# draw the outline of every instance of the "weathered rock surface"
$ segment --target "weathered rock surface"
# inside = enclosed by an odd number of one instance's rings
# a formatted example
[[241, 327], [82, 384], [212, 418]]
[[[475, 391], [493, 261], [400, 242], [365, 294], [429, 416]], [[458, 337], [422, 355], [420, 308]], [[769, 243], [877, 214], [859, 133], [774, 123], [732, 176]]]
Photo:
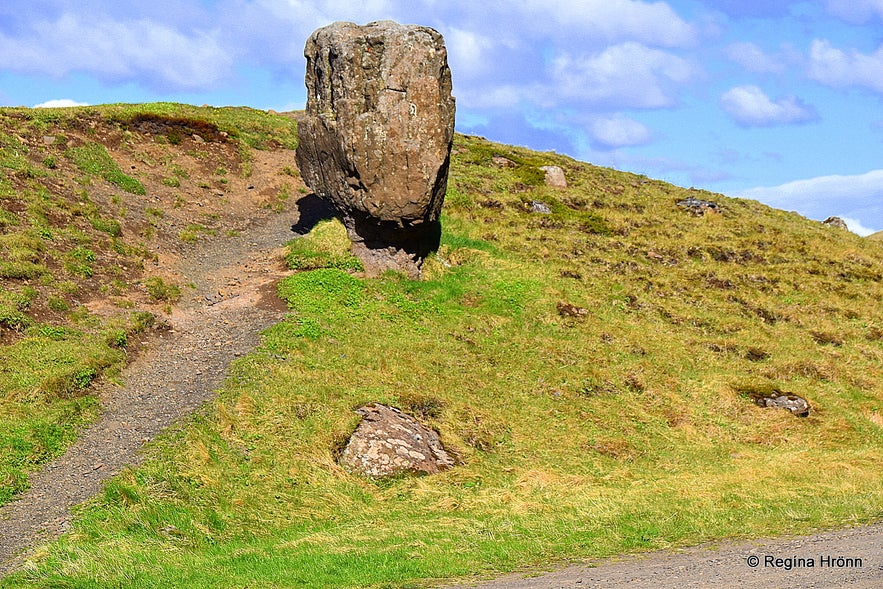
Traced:
[[551, 208], [545, 203], [541, 201], [536, 200], [532, 200], [528, 205], [530, 212], [534, 213], [545, 214], [551, 214], [552, 212]]
[[760, 407], [786, 409], [795, 415], [802, 417], [807, 417], [810, 413], [810, 406], [807, 400], [800, 396], [790, 393], [776, 390], [769, 393], [763, 394], [755, 394], [751, 395], [753, 401]]
[[314, 31], [305, 46], [307, 99], [306, 112], [300, 124], [296, 158], [305, 182], [319, 196], [333, 203], [347, 228], [355, 252], [371, 275], [393, 268], [417, 278], [423, 258], [439, 244], [440, 232], [439, 218], [446, 189], [454, 127], [455, 107], [445, 45], [442, 36], [432, 28], [381, 21], [362, 26], [339, 22]]
[[492, 155], [492, 164], [498, 167], [503, 168], [514, 168], [517, 164], [511, 160], [503, 156], [497, 155]]
[[547, 186], [561, 188], [567, 188], [567, 181], [563, 169], [558, 166], [541, 166], [539, 169], [545, 172], [545, 183]]
[[847, 224], [840, 217], [832, 216], [825, 219], [823, 223], [829, 226], [834, 227], [839, 229], [848, 230]]
[[443, 448], [436, 432], [395, 408], [380, 404], [373, 404], [355, 410], [364, 418], [351, 437], [340, 457], [340, 464], [348, 470], [373, 478], [381, 478], [403, 474], [434, 474], [454, 466], [454, 460]]
[[688, 210], [688, 211], [697, 216], [702, 216], [708, 213], [720, 213], [720, 208], [718, 204], [714, 202], [695, 198], [696, 197], [689, 197], [678, 202], [677, 205]]

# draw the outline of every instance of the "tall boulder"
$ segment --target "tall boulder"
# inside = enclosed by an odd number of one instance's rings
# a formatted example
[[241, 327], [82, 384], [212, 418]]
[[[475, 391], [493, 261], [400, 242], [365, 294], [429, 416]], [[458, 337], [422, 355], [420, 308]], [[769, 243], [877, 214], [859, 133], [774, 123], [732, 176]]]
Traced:
[[368, 274], [376, 275], [390, 268], [418, 278], [424, 256], [437, 247], [440, 236], [439, 218], [446, 189], [454, 126], [455, 104], [443, 36], [431, 28], [383, 21], [360, 26], [342, 21], [316, 30], [305, 46], [307, 99], [306, 112], [300, 123], [296, 160], [306, 183], [317, 195], [333, 203], [347, 228], [355, 255], [361, 259]]

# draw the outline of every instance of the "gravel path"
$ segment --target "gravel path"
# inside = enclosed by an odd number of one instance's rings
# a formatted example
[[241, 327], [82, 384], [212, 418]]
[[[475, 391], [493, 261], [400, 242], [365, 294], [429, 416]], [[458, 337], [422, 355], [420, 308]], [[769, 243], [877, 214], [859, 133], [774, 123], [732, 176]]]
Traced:
[[459, 585], [448, 589], [622, 589], [832, 589], [838, 588], [861, 589], [883, 589], [883, 522], [871, 526], [823, 533], [812, 536], [699, 546], [680, 550], [652, 553], [617, 561], [611, 560], [570, 567], [554, 572], [537, 575], [514, 574], [492, 581], [470, 585]]
[[197, 286], [195, 293], [171, 317], [172, 330], [149, 344], [122, 374], [123, 387], [105, 386], [99, 392], [104, 413], [65, 454], [31, 477], [29, 491], [0, 509], [0, 575], [14, 568], [32, 547], [66, 532], [71, 520], [71, 508], [102, 491], [102, 482], [140, 459], [139, 449], [164, 428], [203, 405], [223, 380], [231, 360], [252, 350], [259, 342], [259, 332], [283, 318], [286, 306], [276, 297], [275, 284], [284, 271], [282, 245], [294, 237], [291, 225], [298, 220], [297, 213], [267, 214], [260, 215], [240, 237], [200, 242], [180, 267], [186, 281]]

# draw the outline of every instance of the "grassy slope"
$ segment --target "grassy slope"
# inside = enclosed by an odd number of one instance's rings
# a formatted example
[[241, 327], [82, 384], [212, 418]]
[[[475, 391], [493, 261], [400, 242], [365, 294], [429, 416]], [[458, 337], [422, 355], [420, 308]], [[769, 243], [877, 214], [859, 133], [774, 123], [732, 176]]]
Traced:
[[[413, 586], [429, 579], [468, 576], [554, 560], [601, 556], [733, 536], [752, 536], [866, 522], [883, 516], [879, 467], [883, 453], [883, 245], [755, 203], [699, 192], [571, 160], [457, 136], [439, 254], [428, 261], [422, 283], [391, 276], [369, 281], [349, 274], [344, 231], [335, 221], [323, 224], [292, 249], [295, 265], [330, 266], [297, 273], [279, 285], [292, 310], [288, 320], [266, 332], [263, 348], [239, 362], [215, 406], [186, 427], [156, 443], [148, 463], [120, 476], [84, 511], [70, 536], [40, 551], [30, 569], [0, 583], [4, 587], [316, 587]], [[358, 421], [351, 409], [370, 400], [392, 403], [430, 423], [462, 463], [443, 475], [373, 483], [345, 473], [334, 462], [334, 453]], [[755, 407], [739, 390], [775, 388], [803, 394], [815, 409], [807, 419]], [[719, 202], [723, 214], [694, 217], [675, 204], [688, 195]], [[561, 164], [571, 184], [566, 191], [543, 187], [537, 165]], [[529, 213], [525, 204], [534, 199], [551, 205], [552, 215]], [[561, 316], [559, 302], [587, 310], [581, 317]], [[491, 161], [498, 153], [518, 163], [515, 168], [498, 168]]]
[[[246, 170], [250, 148], [294, 147], [294, 122], [280, 117], [271, 118], [247, 109], [200, 109], [167, 103], [72, 109], [0, 109], [0, 505], [27, 486], [27, 472], [63, 451], [81, 426], [97, 415], [98, 405], [88, 393], [94, 380], [114, 374], [143, 337], [133, 337], [161, 323], [155, 317], [181, 294], [180, 288], [151, 273], [156, 252], [169, 247], [158, 242], [177, 206], [187, 217], [187, 201], [180, 195], [166, 215], [162, 208], [183, 182], [210, 184], [207, 176], [185, 161], [210, 162], [224, 143], [233, 157], [223, 164]], [[195, 144], [189, 135], [199, 132], [215, 143]], [[139, 123], [146, 121], [151, 131], [139, 132]], [[100, 303], [103, 313], [95, 313], [93, 303]]]

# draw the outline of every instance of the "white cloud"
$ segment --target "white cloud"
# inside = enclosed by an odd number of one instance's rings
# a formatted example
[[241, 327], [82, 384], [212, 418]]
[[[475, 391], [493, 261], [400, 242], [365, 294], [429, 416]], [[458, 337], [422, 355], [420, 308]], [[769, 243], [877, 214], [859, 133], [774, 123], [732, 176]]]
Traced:
[[581, 103], [613, 108], [660, 108], [673, 106], [676, 102], [676, 87], [693, 79], [697, 74], [696, 68], [686, 60], [671, 53], [632, 42], [610, 46], [597, 54], [575, 57], [566, 53], [559, 56], [552, 62], [551, 71], [553, 84], [549, 92]]
[[855, 219], [849, 217], [840, 217], [846, 224], [849, 229], [853, 232], [861, 236], [868, 236], [876, 232], [875, 230], [864, 226], [861, 222]]
[[760, 18], [777, 17], [787, 15], [790, 11], [790, 5], [794, 4], [799, 0], [705, 0], [705, 4], [718, 9], [731, 16], [739, 18]]
[[526, 86], [521, 86], [503, 83], [495, 84], [490, 83], [462, 88], [454, 87], [458, 108], [465, 106], [472, 109], [512, 109], [528, 99], [533, 99], [537, 98], [539, 91]]
[[827, 0], [826, 7], [829, 12], [847, 22], [854, 24], [863, 24], [870, 20], [875, 14], [883, 21], [883, 0]]
[[36, 105], [32, 108], [63, 108], [85, 106], [89, 106], [88, 103], [79, 102], [69, 99], [54, 99]]
[[451, 27], [445, 36], [445, 44], [448, 51], [448, 57], [451, 68], [458, 76], [471, 77], [476, 77], [486, 73], [495, 66], [488, 53], [494, 46], [494, 41], [487, 37], [478, 33], [455, 27]]
[[592, 137], [599, 143], [610, 148], [641, 145], [648, 143], [651, 138], [651, 134], [647, 127], [641, 123], [623, 115], [616, 115], [596, 120], [591, 126]]
[[872, 232], [883, 229], [883, 168], [858, 175], [831, 175], [795, 181], [772, 187], [760, 187], [744, 191], [737, 196], [756, 199], [776, 207], [794, 210], [809, 217], [821, 220], [833, 215], [850, 220], [859, 231]]
[[25, 31], [15, 38], [0, 32], [0, 67], [15, 71], [60, 77], [73, 72], [88, 72], [103, 80], [118, 81], [139, 80], [160, 88], [185, 89], [203, 89], [213, 85], [232, 72], [232, 57], [218, 39], [218, 33], [197, 31], [186, 34], [172, 27], [149, 20], [114, 20], [107, 18], [87, 18], [72, 14], [65, 14], [52, 21], [44, 20], [32, 22]]
[[782, 56], [772, 56], [767, 54], [759, 47], [755, 44], [750, 42], [739, 42], [727, 46], [726, 51], [728, 58], [741, 66], [747, 71], [757, 73], [781, 73], [785, 71], [787, 62]]
[[[683, 47], [693, 45], [697, 39], [697, 34], [693, 26], [686, 22], [665, 2], [644, 2], [632, 0], [520, 0], [505, 6], [507, 10], [523, 11], [528, 18], [522, 23], [528, 26], [532, 23], [555, 27], [560, 31], [579, 30], [585, 42], [600, 41], [607, 43], [632, 40], [649, 45], [667, 47]], [[494, 3], [483, 3], [490, 6]]]
[[833, 46], [829, 41], [816, 39], [812, 43], [810, 53], [810, 77], [824, 84], [835, 87], [858, 86], [868, 88], [883, 94], [883, 44], [872, 54], [865, 54], [853, 49], [847, 52]]
[[758, 86], [748, 85], [733, 88], [724, 93], [720, 100], [721, 107], [740, 125], [749, 127], [768, 126], [802, 123], [817, 119], [818, 115], [813, 107], [805, 104], [798, 98], [793, 96], [785, 97], [773, 102]]

